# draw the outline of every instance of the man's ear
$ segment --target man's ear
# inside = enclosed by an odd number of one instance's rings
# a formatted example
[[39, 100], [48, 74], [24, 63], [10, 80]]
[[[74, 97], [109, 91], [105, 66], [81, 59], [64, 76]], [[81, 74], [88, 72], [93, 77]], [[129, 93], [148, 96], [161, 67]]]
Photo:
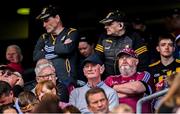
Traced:
[[60, 21], [60, 17], [61, 16], [57, 15], [55, 17], [58, 22]]
[[119, 26], [121, 29], [124, 27], [124, 23], [122, 22], [121, 23], [120, 21]]
[[39, 77], [36, 77], [36, 81], [39, 82], [40, 82], [40, 81]]
[[105, 69], [104, 63], [100, 68], [100, 72], [102, 75], [104, 71]]
[[14, 97], [14, 94], [12, 90], [11, 90], [9, 94], [11, 97]]
[[160, 51], [159, 46], [157, 46], [156, 49], [158, 52]]
[[136, 63], [135, 61], [136, 65], [138, 65], [139, 61], [139, 59], [136, 59]]
[[90, 112], [92, 112], [92, 110], [90, 106], [89, 105], [87, 106]]

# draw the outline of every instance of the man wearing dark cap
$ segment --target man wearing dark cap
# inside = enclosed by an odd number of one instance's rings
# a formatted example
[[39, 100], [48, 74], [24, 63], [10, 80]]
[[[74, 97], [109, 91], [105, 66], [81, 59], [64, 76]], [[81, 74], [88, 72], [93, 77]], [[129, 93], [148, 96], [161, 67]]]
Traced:
[[83, 70], [84, 74], [86, 77], [88, 81], [87, 84], [82, 87], [74, 89], [71, 93], [69, 102], [73, 105], [77, 107], [83, 114], [85, 113], [89, 113], [88, 107], [85, 99], [85, 95], [87, 91], [91, 88], [98, 87], [104, 89], [105, 92], [107, 96], [109, 103], [109, 108], [110, 110], [119, 104], [118, 101], [118, 97], [116, 91], [109, 87], [101, 80], [101, 76], [104, 71], [104, 67], [103, 63], [97, 54], [92, 54], [83, 61]]
[[[79, 41], [79, 45], [78, 47], [80, 56], [79, 54], [79, 62], [78, 67], [79, 65], [78, 70], [79, 68], [78, 72], [78, 76], [77, 77], [79, 85], [82, 85], [83, 83], [81, 81], [86, 82], [87, 82], [87, 80], [84, 75], [83, 70], [82, 62], [89, 56], [94, 53], [94, 43], [91, 41], [89, 36], [81, 36]], [[84, 83], [84, 85], [85, 84], [87, 83]]]
[[33, 59], [34, 61], [38, 61], [39, 59], [44, 58], [52, 61], [52, 62], [55, 67], [57, 74], [58, 80], [63, 83], [67, 86], [69, 87], [76, 82], [75, 78], [77, 74], [77, 63], [78, 41], [78, 34], [76, 29], [63, 27], [62, 18], [59, 13], [57, 7], [55, 7], [51, 5], [47, 6], [49, 7], [45, 7], [37, 17], [37, 19], [41, 20], [43, 22], [43, 26], [46, 30], [46, 33], [42, 34], [38, 40], [33, 53]]
[[138, 54], [140, 59], [140, 63], [138, 69], [138, 70], [142, 71], [147, 70], [148, 66], [149, 59], [148, 58], [147, 47], [144, 42], [143, 40], [138, 34], [127, 29], [128, 27], [128, 22], [125, 14], [126, 13], [118, 11], [110, 12], [102, 21], [101, 19], [100, 23], [104, 24], [106, 31], [107, 32], [106, 35], [102, 35], [99, 40], [99, 41], [96, 46], [95, 50], [99, 53], [102, 59], [104, 59], [105, 68], [105, 78], [110, 75], [113, 75], [118, 74], [118, 70], [116, 70], [115, 59], [116, 61], [116, 55], [118, 51], [126, 47], [135, 49], [136, 53]]
[[[135, 113], [136, 111], [136, 104], [139, 99], [147, 95], [148, 95], [152, 94], [154, 89], [153, 86], [153, 79], [148, 72], [144, 71], [145, 72], [137, 72], [137, 66], [139, 62], [138, 56], [134, 50], [130, 48], [124, 48], [124, 49], [117, 53], [118, 60], [117, 60], [119, 71], [120, 71], [120, 75], [112, 75], [108, 77], [105, 81], [106, 84], [116, 90], [118, 94], [119, 98], [119, 103], [124, 103], [132, 107], [134, 111]], [[151, 107], [150, 102], [147, 102], [143, 104], [142, 111], [144, 113], [150, 113], [151, 111]]]

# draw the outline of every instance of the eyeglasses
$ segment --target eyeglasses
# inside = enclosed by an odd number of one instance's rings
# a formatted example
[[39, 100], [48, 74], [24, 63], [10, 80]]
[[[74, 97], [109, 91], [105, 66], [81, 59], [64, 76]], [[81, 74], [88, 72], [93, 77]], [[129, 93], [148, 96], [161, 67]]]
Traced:
[[50, 77], [55, 77], [57, 75], [54, 73], [49, 73], [51, 74], [41, 75], [37, 76], [43, 78]]
[[[4, 75], [5, 77], [9, 77], [10, 76], [14, 73], [13, 72], [9, 70], [0, 70], [0, 76]], [[5, 76], [5, 74], [6, 74], [6, 75]]]

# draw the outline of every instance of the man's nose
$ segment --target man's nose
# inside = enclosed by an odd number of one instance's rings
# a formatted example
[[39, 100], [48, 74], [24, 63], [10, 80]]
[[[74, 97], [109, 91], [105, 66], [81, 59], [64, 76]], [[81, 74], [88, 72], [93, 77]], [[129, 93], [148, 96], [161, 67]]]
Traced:
[[98, 103], [98, 107], [102, 107], [102, 102], [100, 100]]
[[87, 70], [88, 68], [88, 70], [92, 70], [92, 66], [88, 66]]

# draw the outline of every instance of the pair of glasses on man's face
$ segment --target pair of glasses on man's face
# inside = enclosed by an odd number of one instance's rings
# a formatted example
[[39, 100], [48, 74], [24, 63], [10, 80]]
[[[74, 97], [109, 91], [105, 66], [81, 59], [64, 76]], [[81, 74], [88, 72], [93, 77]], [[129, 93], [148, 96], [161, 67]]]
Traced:
[[[5, 76], [11, 76], [13, 74], [13, 72], [9, 70], [0, 70], [0, 76], [5, 75]], [[6, 74], [6, 75], [5, 74]]]
[[54, 73], [49, 73], [51, 74], [41, 75], [37, 76], [40, 77], [45, 78], [48, 77], [56, 77], [56, 74]]

